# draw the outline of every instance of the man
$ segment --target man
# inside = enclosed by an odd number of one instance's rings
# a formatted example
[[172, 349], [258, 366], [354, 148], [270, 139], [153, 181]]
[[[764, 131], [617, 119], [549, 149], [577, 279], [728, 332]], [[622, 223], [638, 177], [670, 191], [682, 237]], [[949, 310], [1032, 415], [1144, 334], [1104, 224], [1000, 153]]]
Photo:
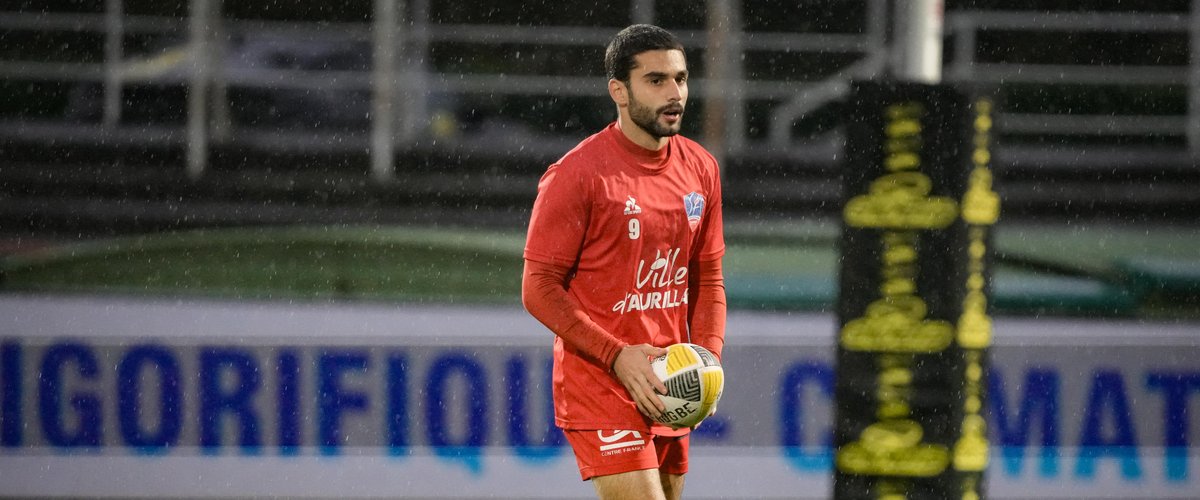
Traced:
[[562, 428], [573, 449], [584, 481], [590, 479], [600, 499], [680, 499], [688, 464], [689, 428], [675, 430], [653, 423], [665, 407], [657, 395], [667, 390], [651, 369], [650, 358], [667, 353], [664, 347], [681, 341], [699, 344], [719, 357], [723, 346], [726, 310], [721, 261], [724, 251], [720, 182], [716, 160], [695, 142], [678, 135], [688, 96], [688, 71], [682, 44], [668, 31], [649, 25], [633, 25], [618, 33], [608, 45], [605, 57], [609, 94], [618, 109], [618, 121], [583, 141], [547, 170], [540, 182], [527, 236], [522, 296], [526, 309], [555, 334], [553, 380], [556, 425]]

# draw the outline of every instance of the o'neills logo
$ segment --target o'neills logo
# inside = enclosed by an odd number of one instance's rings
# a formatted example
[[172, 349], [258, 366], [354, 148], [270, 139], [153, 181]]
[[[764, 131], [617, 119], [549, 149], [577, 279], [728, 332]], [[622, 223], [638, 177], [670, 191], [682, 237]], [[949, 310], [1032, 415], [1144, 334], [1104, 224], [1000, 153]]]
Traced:
[[654, 258], [648, 265], [645, 259], [639, 262], [636, 272], [635, 291], [627, 294], [624, 299], [613, 305], [612, 310], [622, 314], [626, 312], [673, 308], [687, 303], [687, 274], [688, 270], [686, 266], [677, 266], [677, 261], [682, 249], [676, 248], [663, 253], [658, 249]]

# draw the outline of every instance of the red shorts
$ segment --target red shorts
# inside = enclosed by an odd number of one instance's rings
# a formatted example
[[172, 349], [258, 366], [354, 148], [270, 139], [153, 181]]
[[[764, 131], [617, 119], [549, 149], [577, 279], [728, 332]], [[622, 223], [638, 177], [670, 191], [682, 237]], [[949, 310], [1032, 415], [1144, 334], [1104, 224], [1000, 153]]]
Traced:
[[596, 477], [646, 469], [658, 469], [660, 472], [681, 475], [688, 471], [689, 438], [687, 434], [680, 436], [667, 436], [647, 435], [641, 431], [623, 430], [568, 430], [563, 431], [574, 452], [583, 481]]

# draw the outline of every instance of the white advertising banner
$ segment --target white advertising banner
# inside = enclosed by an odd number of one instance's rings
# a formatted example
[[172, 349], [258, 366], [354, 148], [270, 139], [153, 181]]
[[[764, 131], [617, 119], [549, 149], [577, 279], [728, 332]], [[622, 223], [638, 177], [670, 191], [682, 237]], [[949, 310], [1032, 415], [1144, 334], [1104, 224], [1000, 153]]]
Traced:
[[[590, 498], [593, 488], [579, 480], [574, 459], [552, 422], [549, 382], [551, 334], [519, 308], [333, 303], [238, 302], [4, 295], [0, 303], [0, 496], [234, 497]], [[1200, 423], [1200, 323], [997, 318], [988, 389], [991, 459], [986, 481], [990, 498], [1195, 498], [1200, 495], [1200, 446], [1190, 443]], [[724, 362], [727, 384], [718, 414], [696, 430], [686, 491], [689, 498], [826, 498], [831, 494], [833, 315], [736, 312], [730, 312]]]

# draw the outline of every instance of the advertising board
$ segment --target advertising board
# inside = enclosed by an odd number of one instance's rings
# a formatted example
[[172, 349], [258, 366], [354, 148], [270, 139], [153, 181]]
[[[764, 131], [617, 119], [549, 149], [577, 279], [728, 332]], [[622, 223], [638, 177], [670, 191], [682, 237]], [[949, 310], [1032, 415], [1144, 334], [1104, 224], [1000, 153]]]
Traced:
[[[348, 303], [235, 302], [8, 295], [0, 298], [4, 326], [0, 336], [0, 496], [254, 497], [589, 498], [593, 488], [579, 480], [573, 457], [552, 422], [548, 385], [551, 334], [518, 307], [463, 307]], [[1200, 490], [1200, 457], [1192, 430], [1200, 427], [1196, 401], [1200, 388], [1200, 324], [1009, 318], [997, 317], [987, 391], [990, 456], [986, 479], [990, 498], [1194, 498]], [[835, 321], [832, 315], [736, 312], [730, 314], [724, 362], [728, 382], [718, 413], [695, 432], [687, 492], [689, 498], [827, 498], [831, 496]]]

